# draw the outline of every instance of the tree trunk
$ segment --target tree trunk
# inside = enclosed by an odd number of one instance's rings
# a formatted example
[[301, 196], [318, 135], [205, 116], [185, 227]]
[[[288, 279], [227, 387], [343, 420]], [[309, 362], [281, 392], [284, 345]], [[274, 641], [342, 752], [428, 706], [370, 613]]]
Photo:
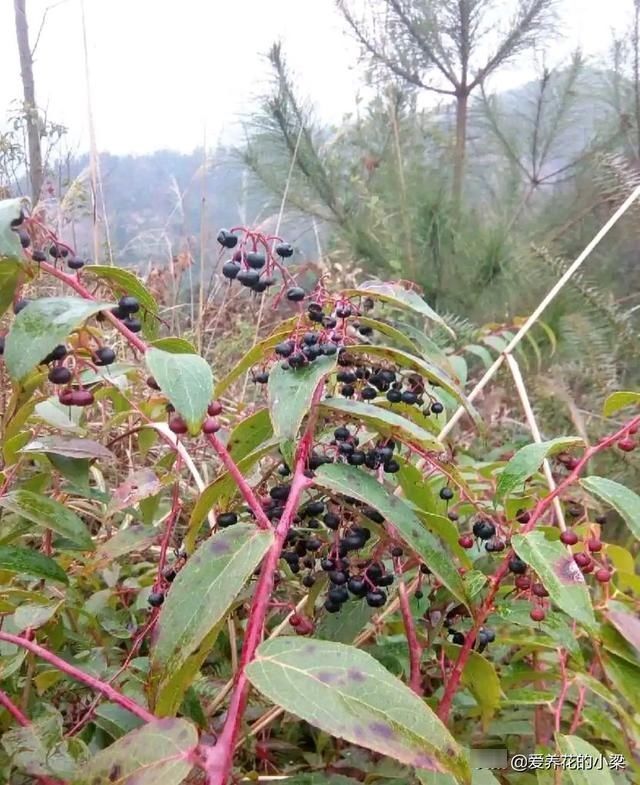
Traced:
[[462, 88], [456, 96], [455, 152], [454, 157], [453, 194], [454, 203], [459, 207], [461, 203], [464, 180], [466, 149], [466, 144], [468, 113], [468, 93], [466, 89]]
[[35, 90], [33, 72], [33, 63], [29, 40], [29, 35], [26, 11], [26, 0], [14, 0], [16, 35], [19, 51], [24, 100], [24, 111], [26, 122], [28, 145], [28, 165], [32, 200], [34, 207], [39, 199], [43, 181], [43, 168], [40, 138], [40, 122], [35, 97]]

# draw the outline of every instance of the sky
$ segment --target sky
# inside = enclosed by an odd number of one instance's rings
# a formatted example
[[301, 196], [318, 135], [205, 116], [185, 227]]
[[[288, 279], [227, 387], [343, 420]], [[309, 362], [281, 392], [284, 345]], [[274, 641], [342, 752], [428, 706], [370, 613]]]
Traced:
[[[265, 55], [273, 41], [279, 40], [302, 94], [312, 100], [321, 119], [337, 123], [344, 114], [353, 111], [362, 88], [357, 44], [349, 37], [333, 0], [84, 0], [92, 108], [98, 149], [118, 154], [138, 154], [168, 148], [189, 152], [206, 141], [208, 147], [237, 138], [239, 118], [249, 113], [257, 97], [267, 89], [269, 72]], [[88, 149], [88, 109], [82, 21], [82, 0], [26, 0], [32, 45], [41, 29], [34, 64], [37, 100], [51, 119], [68, 127], [70, 149]], [[621, 30], [628, 22], [633, 0], [558, 0], [564, 37], [551, 45], [544, 58], [550, 64], [563, 61], [578, 46], [594, 57], [604, 56], [614, 30]], [[19, 64], [15, 38], [12, 0], [0, 0], [0, 50], [3, 54], [0, 84], [0, 128], [4, 126], [12, 101], [21, 97]], [[535, 75], [534, 58], [530, 54], [493, 80], [490, 89], [507, 89], [526, 82]]]

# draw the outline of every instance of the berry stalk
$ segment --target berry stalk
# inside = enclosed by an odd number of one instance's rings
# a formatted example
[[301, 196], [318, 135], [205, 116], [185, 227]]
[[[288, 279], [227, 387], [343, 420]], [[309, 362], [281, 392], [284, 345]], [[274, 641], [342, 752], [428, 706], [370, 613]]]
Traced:
[[[491, 588], [484, 602], [475, 615], [475, 623], [465, 639], [451, 673], [438, 709], [438, 715], [445, 725], [448, 720], [453, 700], [459, 686], [462, 674], [479, 631], [492, 609], [495, 598], [502, 582], [509, 571], [509, 561], [515, 555], [511, 548], [491, 579]], [[612, 435], [601, 440], [596, 444], [586, 450], [573, 469], [556, 488], [539, 501], [531, 514], [529, 521], [521, 530], [522, 535], [530, 532], [541, 517], [566, 488], [573, 484], [593, 457], [599, 453], [609, 448], [625, 437], [629, 430], [640, 425], [640, 416], [636, 416]]]

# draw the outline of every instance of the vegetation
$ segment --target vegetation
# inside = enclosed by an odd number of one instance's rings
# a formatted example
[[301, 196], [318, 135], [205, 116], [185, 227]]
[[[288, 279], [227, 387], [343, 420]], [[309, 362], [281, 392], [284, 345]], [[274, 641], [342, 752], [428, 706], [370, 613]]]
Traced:
[[[554, 4], [544, 0], [522, 0], [502, 28], [493, 2], [380, 0], [366, 5], [338, 2], [347, 29], [360, 40], [373, 97], [335, 130], [322, 125], [294, 83], [279, 44], [272, 47], [273, 88], [247, 126], [243, 148], [182, 156], [166, 151], [139, 158], [62, 157], [65, 132], [37, 109], [24, 0], [16, 0], [16, 33], [23, 61], [24, 100], [0, 142], [0, 502], [0, 780], [16, 785], [128, 785], [284, 781], [292, 785], [613, 785], [639, 781], [640, 604], [638, 458], [637, 242], [634, 212], [638, 186], [639, 3], [631, 7], [629, 36], [614, 43], [611, 62], [599, 68], [579, 55], [516, 92], [490, 94], [490, 75], [550, 35]], [[424, 98], [429, 92], [452, 102], [434, 106]]]

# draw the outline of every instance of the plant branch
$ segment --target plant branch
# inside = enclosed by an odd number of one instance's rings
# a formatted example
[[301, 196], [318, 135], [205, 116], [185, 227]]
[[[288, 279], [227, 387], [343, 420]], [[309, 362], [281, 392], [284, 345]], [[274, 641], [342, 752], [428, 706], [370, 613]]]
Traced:
[[[510, 548], [491, 580], [491, 588], [485, 600], [476, 613], [473, 628], [469, 631], [461, 648], [451, 673], [438, 709], [439, 718], [446, 724], [448, 719], [454, 697], [458, 688], [463, 671], [479, 631], [492, 609], [495, 598], [502, 582], [509, 572], [509, 562], [515, 553]], [[593, 457], [604, 450], [608, 449], [628, 433], [629, 429], [640, 425], [640, 416], [637, 416], [613, 434], [601, 440], [595, 445], [586, 449], [575, 467], [557, 487], [538, 502], [531, 514], [529, 522], [521, 530], [521, 534], [526, 534], [532, 530], [540, 518], [549, 508], [557, 497], [578, 478]]]
[[226, 448], [218, 438], [213, 434], [208, 436], [208, 441], [214, 449], [225, 467], [237, 485], [238, 489], [250, 508], [255, 517], [257, 524], [261, 529], [268, 530], [272, 529], [271, 524], [254, 492], [247, 482], [243, 475]]
[[403, 619], [409, 652], [410, 670], [409, 687], [418, 695], [422, 695], [422, 681], [420, 665], [421, 665], [422, 647], [417, 636], [414, 618], [411, 612], [406, 584], [400, 579], [398, 587], [399, 602], [401, 614]]
[[238, 669], [224, 727], [215, 747], [205, 749], [205, 769], [209, 785], [226, 785], [232, 766], [236, 739], [239, 733], [243, 715], [247, 704], [250, 685], [246, 673], [246, 667], [254, 659], [255, 653], [262, 639], [270, 601], [274, 586], [274, 578], [281, 552], [298, 507], [302, 492], [313, 483], [306, 475], [307, 462], [313, 446], [313, 434], [317, 417], [317, 409], [324, 387], [324, 378], [316, 387], [306, 428], [296, 452], [292, 482], [289, 494], [281, 519], [276, 528], [275, 539], [261, 566], [259, 579], [254, 593]]
[[25, 638], [2, 631], [0, 631], [0, 640], [16, 645], [29, 651], [52, 665], [74, 680], [79, 682], [102, 694], [107, 698], [146, 722], [153, 722], [156, 718], [149, 711], [131, 699], [123, 695], [108, 684], [66, 662], [62, 659], [36, 643]]

